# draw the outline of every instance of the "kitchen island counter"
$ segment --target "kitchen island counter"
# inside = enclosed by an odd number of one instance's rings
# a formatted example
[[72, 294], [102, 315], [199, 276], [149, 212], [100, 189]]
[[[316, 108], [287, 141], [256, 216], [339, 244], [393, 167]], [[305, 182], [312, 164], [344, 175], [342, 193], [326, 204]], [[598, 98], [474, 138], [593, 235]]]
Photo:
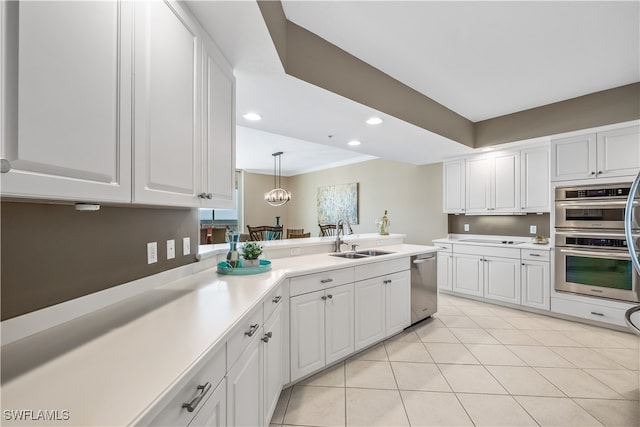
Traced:
[[[206, 357], [224, 346], [227, 334], [278, 285], [287, 277], [394, 259], [438, 250], [430, 246], [401, 244], [375, 247], [391, 254], [354, 260], [335, 257], [325, 253], [272, 260], [272, 271], [250, 276], [223, 276], [211, 268], [169, 283], [70, 321], [6, 345], [2, 347], [2, 393], [3, 425], [115, 425], [148, 424], [167, 401], [170, 392]], [[49, 411], [46, 422], [32, 418], [43, 414], [36, 411]]]

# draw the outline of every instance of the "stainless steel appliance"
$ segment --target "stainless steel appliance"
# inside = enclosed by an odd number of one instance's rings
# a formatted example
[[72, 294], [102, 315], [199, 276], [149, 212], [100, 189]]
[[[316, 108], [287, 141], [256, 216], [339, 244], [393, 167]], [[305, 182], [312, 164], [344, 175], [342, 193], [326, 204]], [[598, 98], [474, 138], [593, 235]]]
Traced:
[[[558, 187], [555, 192], [555, 209], [556, 227], [565, 228], [571, 228], [624, 229], [625, 207], [631, 184], [621, 184], [595, 185], [575, 187]], [[640, 210], [636, 200], [632, 207], [635, 212], [632, 228], [639, 229]]]
[[[634, 222], [634, 209], [631, 207], [640, 200], [640, 172], [635, 179], [630, 189], [626, 204], [624, 227], [626, 241], [633, 241], [633, 224], [639, 221], [637, 215]], [[640, 335], [640, 305], [628, 309], [625, 314], [625, 319], [628, 325], [636, 335]], [[628, 248], [632, 263], [636, 274], [640, 274], [640, 261], [638, 255], [638, 248], [636, 244], [628, 246]]]
[[556, 220], [556, 247], [555, 290], [634, 302], [640, 301], [640, 277], [633, 267], [632, 257], [629, 253], [628, 246], [638, 249], [640, 243], [640, 234], [638, 200], [631, 200], [629, 213], [633, 218], [630, 223], [631, 230], [630, 237], [626, 237], [624, 229], [627, 198], [631, 192], [632, 185], [628, 183], [563, 187], [556, 188], [555, 216]]
[[[563, 291], [620, 300], [636, 302], [640, 301], [640, 277], [633, 267], [630, 254], [627, 249], [627, 241], [623, 232], [617, 231], [600, 231], [571, 229], [556, 231], [556, 241], [555, 258], [556, 262], [555, 277], [555, 291]], [[640, 241], [640, 234], [633, 234], [632, 239], [637, 250]]]
[[411, 323], [413, 324], [422, 320], [436, 313], [437, 309], [437, 262], [436, 253], [421, 254], [411, 257]]

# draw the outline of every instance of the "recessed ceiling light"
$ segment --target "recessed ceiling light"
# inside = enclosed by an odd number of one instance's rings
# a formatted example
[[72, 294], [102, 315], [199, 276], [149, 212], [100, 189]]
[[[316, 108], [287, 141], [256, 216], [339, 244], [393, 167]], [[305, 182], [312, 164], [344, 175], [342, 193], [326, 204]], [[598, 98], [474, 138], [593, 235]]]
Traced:
[[247, 113], [242, 116], [242, 117], [248, 120], [253, 121], [258, 121], [262, 119], [262, 118], [259, 114], [255, 113]]
[[348, 145], [353, 146], [357, 146], [361, 144], [361, 142], [357, 140], [353, 140], [349, 142], [348, 141]]
[[381, 119], [377, 117], [370, 117], [366, 122], [367, 124], [372, 125], [377, 125], [381, 123], [382, 123], [382, 119]]

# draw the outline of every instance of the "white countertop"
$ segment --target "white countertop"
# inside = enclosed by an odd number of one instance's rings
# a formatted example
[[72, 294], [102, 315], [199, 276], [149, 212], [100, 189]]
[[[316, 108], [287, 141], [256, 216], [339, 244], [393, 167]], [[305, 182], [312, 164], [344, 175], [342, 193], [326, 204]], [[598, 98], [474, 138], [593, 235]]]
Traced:
[[[143, 418], [148, 411], [209, 351], [224, 344], [225, 335], [278, 284], [286, 277], [436, 251], [435, 247], [403, 244], [375, 247], [393, 254], [355, 260], [333, 257], [325, 253], [272, 260], [272, 271], [250, 276], [224, 276], [211, 269], [180, 279], [90, 314], [2, 347], [2, 410], [69, 410], [70, 419], [66, 421], [46, 421], [46, 425], [127, 425]], [[3, 425], [13, 425], [13, 421], [3, 419]], [[31, 421], [25, 424], [43, 424]]]
[[[433, 240], [433, 244], [442, 243], [497, 247], [504, 247], [518, 249], [523, 249], [552, 250], [553, 246], [549, 243], [545, 244], [535, 244], [532, 237], [512, 236], [477, 235], [469, 235], [451, 234], [446, 237]], [[504, 244], [503, 241], [513, 241], [515, 244]], [[483, 242], [479, 242], [467, 241], [470, 240], [483, 240]]]

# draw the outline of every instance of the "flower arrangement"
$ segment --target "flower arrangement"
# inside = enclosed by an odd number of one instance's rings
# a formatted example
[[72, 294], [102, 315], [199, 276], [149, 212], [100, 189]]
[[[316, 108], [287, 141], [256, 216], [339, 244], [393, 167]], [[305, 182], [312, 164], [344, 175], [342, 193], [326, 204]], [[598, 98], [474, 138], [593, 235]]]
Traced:
[[[250, 261], [254, 260], [257, 261], [258, 257], [262, 254], [263, 250], [263, 246], [255, 242], [246, 242], [239, 250], [240, 254], [245, 261]], [[258, 264], [256, 263], [248, 263], [251, 264]]]

